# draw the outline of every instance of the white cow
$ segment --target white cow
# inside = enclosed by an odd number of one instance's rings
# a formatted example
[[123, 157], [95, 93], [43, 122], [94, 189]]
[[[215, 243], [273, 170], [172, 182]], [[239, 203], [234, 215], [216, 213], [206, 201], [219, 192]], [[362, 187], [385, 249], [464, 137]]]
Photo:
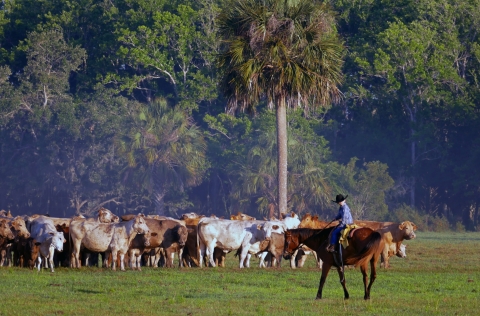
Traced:
[[215, 263], [213, 254], [216, 247], [224, 251], [232, 251], [241, 248], [239, 268], [243, 268], [245, 260], [251, 247], [256, 247], [256, 245], [265, 240], [269, 240], [272, 232], [283, 234], [287, 227], [280, 221], [271, 222], [267, 221], [247, 221], [227, 220], [207, 218], [202, 218], [199, 222], [197, 228], [197, 236], [198, 248], [200, 252], [199, 259], [199, 264], [202, 268], [203, 260], [205, 253], [208, 257], [211, 265], [215, 268]]
[[[130, 220], [117, 223], [100, 223], [96, 221], [71, 221], [69, 231], [71, 240], [73, 245], [74, 267], [80, 267], [79, 254], [82, 247], [94, 252], [105, 252], [104, 266], [107, 266], [109, 254], [112, 253], [112, 270], [116, 270], [116, 262], [117, 254], [120, 254], [121, 271], [125, 271], [124, 262], [124, 257], [127, 252], [132, 241], [137, 234], [149, 234], [149, 229], [145, 222], [144, 215], [139, 215]], [[147, 238], [146, 246], [150, 245]]]
[[66, 241], [63, 232], [57, 232], [56, 228], [53, 221], [48, 217], [43, 216], [39, 216], [33, 220], [30, 224], [30, 234], [33, 239], [35, 239], [36, 243], [39, 247], [39, 255], [37, 259], [37, 268], [39, 272], [41, 268], [42, 257], [49, 261], [51, 272], [54, 272], [54, 266], [53, 259], [55, 250], [62, 252], [63, 250], [63, 245]]

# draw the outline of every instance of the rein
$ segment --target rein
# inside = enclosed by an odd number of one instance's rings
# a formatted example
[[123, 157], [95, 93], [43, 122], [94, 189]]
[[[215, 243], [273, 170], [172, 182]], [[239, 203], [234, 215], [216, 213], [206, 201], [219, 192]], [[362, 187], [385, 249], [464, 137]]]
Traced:
[[[336, 220], [334, 219], [328, 223], [324, 228], [312, 235], [305, 240], [307, 240], [316, 236], [323, 232], [326, 229], [330, 227], [328, 226]], [[304, 244], [305, 243], [300, 243], [298, 247], [299, 248], [301, 248]]]

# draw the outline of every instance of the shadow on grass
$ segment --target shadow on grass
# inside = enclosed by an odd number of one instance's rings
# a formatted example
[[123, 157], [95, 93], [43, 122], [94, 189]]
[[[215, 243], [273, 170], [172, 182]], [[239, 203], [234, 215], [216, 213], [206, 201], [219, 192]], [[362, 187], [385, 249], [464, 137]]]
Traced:
[[83, 293], [88, 294], [101, 294], [105, 292], [92, 290], [84, 289], [74, 289], [74, 291]]

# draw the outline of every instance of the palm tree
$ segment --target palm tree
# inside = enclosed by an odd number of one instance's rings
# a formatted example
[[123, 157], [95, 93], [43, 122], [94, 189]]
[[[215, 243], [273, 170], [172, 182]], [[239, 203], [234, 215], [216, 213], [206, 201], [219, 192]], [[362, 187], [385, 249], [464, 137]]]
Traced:
[[266, 100], [268, 107], [276, 110], [277, 128], [277, 171], [279, 215], [287, 212], [287, 134], [286, 109], [301, 107], [307, 112], [310, 107], [325, 106], [340, 99], [341, 93], [338, 87], [342, 80], [343, 46], [337, 35], [333, 15], [327, 5], [311, 0], [230, 0], [225, 5], [217, 20], [220, 34], [223, 40], [222, 52], [218, 55], [218, 63], [222, 77], [221, 87], [227, 99], [229, 112], [234, 112], [238, 110], [253, 110], [261, 100]]
[[206, 169], [205, 151], [206, 147], [204, 139], [199, 129], [194, 123], [193, 118], [188, 116], [181, 110], [177, 108], [171, 108], [163, 98], [152, 103], [148, 107], [142, 106], [132, 117], [132, 126], [128, 133], [117, 137], [116, 142], [119, 152], [127, 159], [129, 168], [139, 172], [151, 193], [157, 214], [165, 215], [164, 198], [169, 189], [182, 190], [186, 187], [199, 184]]

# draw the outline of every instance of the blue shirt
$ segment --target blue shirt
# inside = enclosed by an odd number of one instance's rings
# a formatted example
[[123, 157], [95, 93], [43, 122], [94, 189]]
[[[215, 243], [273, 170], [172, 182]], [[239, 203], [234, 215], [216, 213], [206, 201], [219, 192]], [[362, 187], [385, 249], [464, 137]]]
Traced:
[[353, 220], [350, 210], [347, 204], [345, 202], [344, 204], [340, 206], [337, 216], [336, 215], [335, 220], [339, 220], [341, 221], [340, 225], [350, 225], [354, 223]]

